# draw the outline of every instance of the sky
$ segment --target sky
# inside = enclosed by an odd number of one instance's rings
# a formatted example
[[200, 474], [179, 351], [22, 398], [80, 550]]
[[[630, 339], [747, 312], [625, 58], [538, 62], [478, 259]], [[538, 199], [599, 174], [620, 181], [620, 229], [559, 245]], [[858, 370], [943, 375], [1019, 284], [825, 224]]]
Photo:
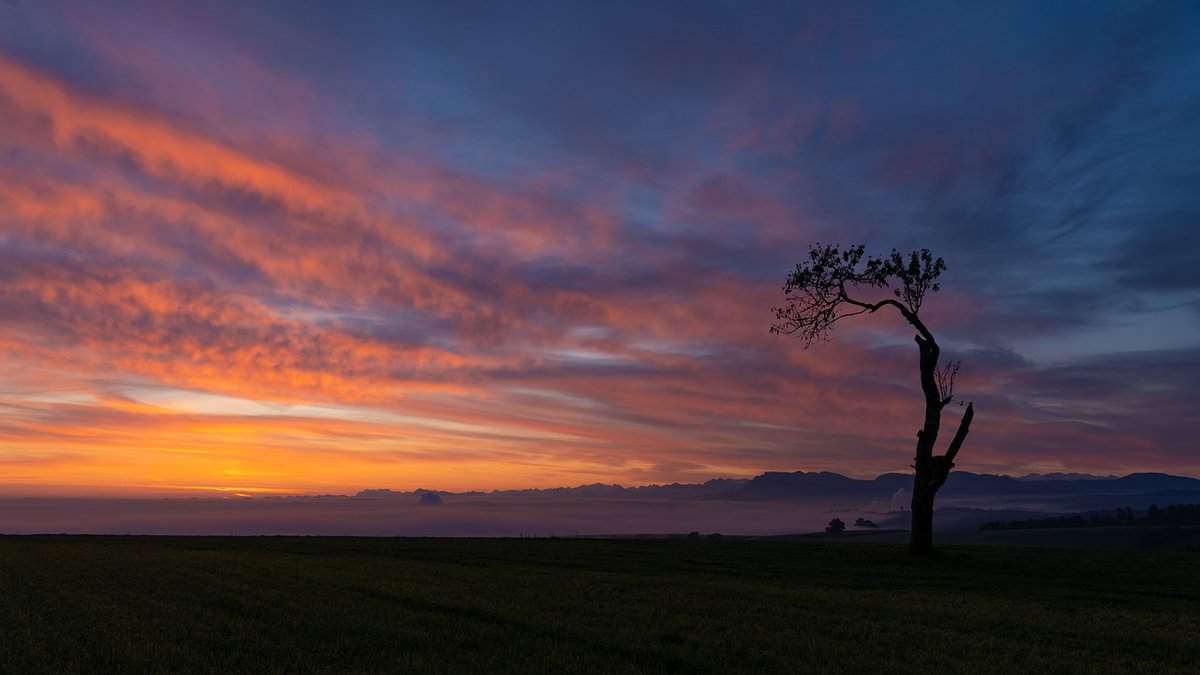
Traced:
[[911, 329], [885, 312], [840, 325], [830, 342], [812, 346], [767, 332], [785, 277], [813, 243], [865, 244], [870, 252], [927, 247], [947, 261], [942, 290], [921, 311], [948, 357], [963, 360], [957, 391], [977, 412], [957, 466], [981, 473], [1160, 471], [1200, 476], [1200, 188], [1200, 7], [1186, 2], [824, 3], [72, 2], [9, 0], [0, 4], [0, 495], [344, 493], [372, 487], [461, 490], [609, 483], [691, 482], [777, 470], [832, 470], [858, 477], [908, 469], [922, 412]]

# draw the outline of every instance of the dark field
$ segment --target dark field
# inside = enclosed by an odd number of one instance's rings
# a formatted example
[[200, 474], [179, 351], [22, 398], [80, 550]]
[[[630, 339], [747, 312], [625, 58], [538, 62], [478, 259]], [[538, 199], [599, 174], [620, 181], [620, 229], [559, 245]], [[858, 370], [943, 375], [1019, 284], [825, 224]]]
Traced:
[[914, 561], [892, 546], [868, 544], [851, 546], [810, 539], [485, 540], [433, 539], [44, 537], [1, 537], [0, 542], [0, 670], [6, 673], [203, 672], [209, 673], [396, 672], [864, 672], [1200, 672], [1200, 554], [1180, 552], [1113, 552], [991, 547], [949, 548], [940, 559]]

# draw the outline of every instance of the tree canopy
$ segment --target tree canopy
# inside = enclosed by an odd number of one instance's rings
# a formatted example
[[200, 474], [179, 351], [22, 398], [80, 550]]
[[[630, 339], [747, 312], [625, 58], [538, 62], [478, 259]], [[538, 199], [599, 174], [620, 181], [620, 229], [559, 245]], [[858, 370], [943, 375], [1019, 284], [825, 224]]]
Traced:
[[[927, 248], [912, 252], [907, 258], [895, 249], [886, 257], [865, 257], [865, 247], [861, 245], [842, 249], [836, 246], [818, 245], [810, 249], [808, 261], [796, 265], [784, 284], [785, 305], [774, 309], [776, 319], [769, 330], [773, 333], [799, 336], [808, 345], [828, 338], [834, 325], [843, 319], [876, 311], [886, 306], [894, 306], [907, 321], [915, 327], [924, 339], [932, 341], [932, 336], [918, 315], [927, 294], [940, 290], [939, 277], [946, 267], [942, 258], [934, 258]], [[873, 303], [851, 294], [866, 289], [891, 288], [894, 296]]]

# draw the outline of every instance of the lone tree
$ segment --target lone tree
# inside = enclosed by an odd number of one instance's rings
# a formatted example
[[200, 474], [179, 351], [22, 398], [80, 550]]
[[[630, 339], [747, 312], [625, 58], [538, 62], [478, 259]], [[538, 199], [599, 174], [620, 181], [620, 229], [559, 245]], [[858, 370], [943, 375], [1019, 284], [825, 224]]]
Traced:
[[[933, 335], [918, 315], [926, 295], [939, 290], [938, 277], [946, 269], [942, 258], [934, 259], [927, 249], [912, 252], [907, 258], [894, 249], [888, 257], [864, 257], [864, 247], [860, 245], [843, 250], [836, 246], [817, 245], [811, 248], [808, 261], [796, 265], [784, 284], [785, 305], [774, 309], [776, 319], [770, 329], [771, 333], [794, 335], [804, 340], [806, 348], [816, 342], [828, 339], [834, 325], [843, 319], [873, 313], [885, 308], [895, 309], [916, 331], [915, 341], [918, 347], [920, 380], [925, 402], [924, 422], [917, 435], [914, 471], [910, 551], [922, 555], [932, 551], [933, 506], [936, 493], [945, 482], [969, 430], [974, 413], [972, 404], [968, 404], [957, 431], [944, 455], [934, 455], [942, 411], [953, 399], [954, 382], [960, 363], [951, 362], [939, 367], [940, 349]], [[863, 297], [867, 293], [875, 293], [878, 289], [892, 289], [894, 296], [871, 302], [878, 296]]]

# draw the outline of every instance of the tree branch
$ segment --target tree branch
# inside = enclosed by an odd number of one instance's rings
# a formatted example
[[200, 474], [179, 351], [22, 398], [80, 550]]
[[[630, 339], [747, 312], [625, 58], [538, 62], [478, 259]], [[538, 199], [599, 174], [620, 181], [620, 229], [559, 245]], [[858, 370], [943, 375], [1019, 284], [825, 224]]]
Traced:
[[948, 463], [952, 464], [968, 433], [974, 415], [973, 402], [968, 404], [967, 408], [960, 422], [959, 427], [946, 452], [945, 457]]
[[863, 312], [874, 312], [885, 306], [894, 306], [901, 314], [921, 335], [925, 340], [936, 344], [932, 334], [918, 316], [898, 301], [888, 298], [873, 304], [859, 301], [849, 297], [843, 284], [840, 288], [840, 296], [844, 302], [863, 308]]
[[935, 378], [940, 397], [939, 408], [943, 408], [953, 400], [955, 382], [961, 363], [958, 361], [949, 361], [944, 368], [937, 368], [935, 371]]

